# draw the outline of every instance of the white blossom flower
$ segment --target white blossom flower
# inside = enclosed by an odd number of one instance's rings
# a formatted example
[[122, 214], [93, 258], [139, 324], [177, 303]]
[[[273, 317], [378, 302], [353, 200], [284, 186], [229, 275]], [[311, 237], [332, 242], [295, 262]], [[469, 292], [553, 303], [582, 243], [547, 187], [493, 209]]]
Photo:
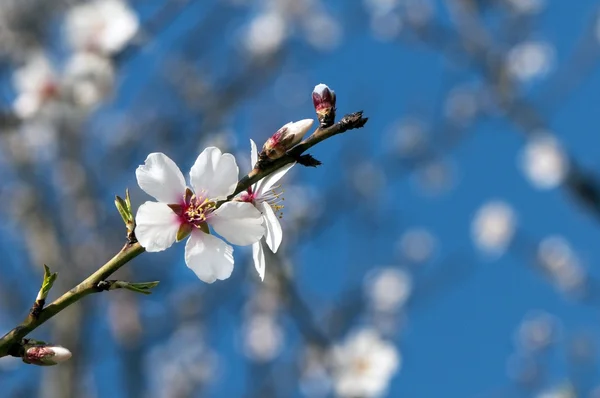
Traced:
[[[240, 201], [251, 203], [261, 212], [262, 216], [263, 224], [265, 228], [265, 240], [271, 251], [276, 254], [282, 240], [282, 229], [277, 216], [275, 213], [282, 209], [280, 194], [274, 186], [291, 168], [296, 163], [290, 163], [248, 188], [240, 197]], [[264, 279], [266, 263], [262, 242], [252, 244], [254, 265], [262, 281]], [[258, 159], [258, 154], [256, 145], [253, 140], [250, 140], [251, 146], [251, 167], [254, 167]]]
[[256, 362], [267, 362], [275, 359], [283, 347], [284, 339], [284, 334], [281, 327], [273, 316], [261, 314], [251, 315], [245, 323], [244, 328], [244, 350], [247, 357]]
[[546, 312], [540, 311], [528, 313], [518, 328], [515, 337], [517, 344], [522, 348], [529, 352], [535, 352], [540, 351], [546, 348], [556, 341], [560, 332], [560, 324], [558, 319], [554, 316]]
[[389, 128], [387, 135], [383, 140], [387, 149], [400, 157], [415, 157], [422, 153], [428, 147], [426, 127], [421, 120], [414, 118], [408, 118], [408, 119], [396, 121]]
[[72, 56], [65, 69], [65, 85], [69, 90], [75, 103], [82, 106], [93, 106], [98, 104], [105, 97], [112, 87], [114, 80], [114, 73], [112, 64], [107, 58], [94, 53], [86, 52], [79, 52]]
[[386, 392], [390, 380], [400, 367], [400, 355], [394, 345], [381, 339], [378, 333], [370, 329], [366, 329], [353, 334], [344, 344], [336, 346], [331, 350], [335, 393], [341, 397], [350, 397], [373, 398], [383, 396]]
[[93, 0], [93, 1], [74, 6], [66, 16], [66, 34], [74, 49], [84, 51], [91, 51], [109, 55], [116, 53], [122, 49], [133, 37], [139, 29], [139, 21], [137, 15], [129, 7], [127, 3], [121, 0]]
[[471, 229], [472, 237], [477, 247], [488, 254], [499, 255], [503, 253], [509, 244], [515, 231], [516, 221], [516, 216], [512, 208], [506, 203], [502, 201], [492, 201], [487, 203], [478, 210], [473, 220]]
[[371, 304], [376, 311], [389, 312], [393, 312], [401, 308], [409, 299], [413, 289], [413, 284], [411, 275], [407, 272], [401, 269], [390, 267], [386, 267], [377, 270], [366, 279], [366, 292]]
[[409, 228], [405, 233], [403, 233], [396, 244], [397, 252], [402, 258], [410, 261], [411, 263], [418, 264], [422, 263], [430, 259], [434, 252], [436, 247], [436, 239], [430, 231], [421, 227]]
[[564, 292], [575, 292], [583, 287], [586, 281], [586, 273], [580, 264], [579, 260], [568, 242], [563, 237], [557, 236], [550, 236], [541, 241], [538, 248], [538, 260], [543, 269], [550, 277], [559, 289]]
[[564, 384], [557, 385], [543, 391], [536, 396], [536, 398], [577, 398], [578, 394], [573, 385], [566, 381]]
[[554, 48], [550, 45], [543, 42], [528, 41], [518, 44], [509, 51], [506, 61], [509, 74], [517, 79], [525, 82], [543, 76], [549, 72], [554, 58]]
[[339, 46], [340, 42], [342, 41], [343, 31], [339, 20], [323, 12], [317, 12], [309, 18], [305, 18], [303, 25], [307, 42], [317, 49], [325, 51], [330, 51]]
[[521, 167], [526, 175], [533, 185], [540, 189], [550, 189], [559, 185], [564, 179], [568, 170], [568, 161], [560, 145], [556, 139], [549, 135], [538, 135], [530, 140], [525, 147], [520, 159]]
[[26, 64], [16, 70], [13, 76], [13, 81], [18, 94], [13, 106], [15, 113], [22, 118], [29, 118], [34, 116], [41, 110], [42, 106], [59, 95], [59, 79], [54, 69], [45, 54], [41, 53], [36, 53], [31, 55]]
[[255, 56], [267, 56], [276, 52], [280, 49], [287, 37], [288, 33], [287, 21], [277, 12], [268, 12], [259, 15], [252, 20], [246, 31], [243, 39], [246, 49]]
[[148, 156], [144, 164], [138, 167], [136, 175], [139, 186], [147, 193], [155, 198], [159, 202], [146, 202], [139, 207], [136, 216], [136, 236], [141, 245], [149, 252], [162, 251], [191, 234], [185, 246], [185, 260], [188, 267], [193, 270], [200, 279], [207, 283], [226, 279], [231, 275], [233, 268], [233, 248], [220, 239], [209, 233], [208, 224], [220, 235], [233, 244], [243, 246], [255, 243], [264, 235], [264, 229], [260, 212], [249, 203], [233, 201], [227, 202], [217, 208], [216, 201], [225, 198], [234, 192], [238, 179], [238, 168], [234, 156], [227, 153], [223, 155], [217, 147], [208, 147], [198, 157], [190, 171], [190, 182], [193, 189], [187, 188], [183, 174], [174, 162], [163, 153], [153, 153]]
[[506, 0], [509, 5], [518, 13], [523, 14], [534, 14], [540, 12], [544, 8], [545, 4], [545, 0]]

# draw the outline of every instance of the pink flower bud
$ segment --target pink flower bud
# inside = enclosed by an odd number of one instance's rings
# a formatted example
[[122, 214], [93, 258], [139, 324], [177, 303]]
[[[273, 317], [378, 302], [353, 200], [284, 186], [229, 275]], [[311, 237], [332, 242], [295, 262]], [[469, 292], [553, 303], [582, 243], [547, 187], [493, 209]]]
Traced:
[[313, 123], [313, 119], [306, 119], [295, 122], [288, 123], [282, 127], [271, 137], [267, 140], [263, 146], [261, 154], [261, 158], [267, 158], [270, 160], [274, 160], [279, 158], [285, 154], [289, 150], [301, 142], [305, 134], [311, 127]]
[[25, 363], [41, 366], [49, 366], [58, 364], [67, 360], [72, 356], [71, 352], [66, 348], [59, 346], [35, 345], [26, 349], [26, 350], [22, 358]]
[[335, 121], [335, 111], [336, 99], [335, 92], [326, 85], [321, 83], [314, 87], [312, 94], [312, 98], [316, 113], [322, 128], [328, 127]]

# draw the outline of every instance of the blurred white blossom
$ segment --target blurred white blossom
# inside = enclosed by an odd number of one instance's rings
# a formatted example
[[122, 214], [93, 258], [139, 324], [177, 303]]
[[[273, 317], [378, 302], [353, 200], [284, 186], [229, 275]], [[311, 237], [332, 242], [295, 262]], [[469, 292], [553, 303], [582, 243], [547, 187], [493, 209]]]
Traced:
[[365, 197], [372, 197], [378, 193], [385, 185], [385, 175], [380, 165], [367, 160], [361, 162], [354, 167], [351, 180], [354, 186], [354, 189], [360, 194]]
[[60, 83], [59, 78], [49, 59], [41, 51], [30, 55], [26, 63], [21, 67], [15, 70], [13, 77], [13, 82], [17, 92], [17, 96], [13, 104], [13, 108], [17, 116], [25, 119], [35, 116], [46, 103], [58, 97], [60, 89]]
[[427, 138], [426, 129], [422, 121], [416, 118], [407, 118], [396, 122], [391, 125], [384, 139], [385, 148], [390, 150], [395, 154], [402, 157], [408, 157], [417, 155], [423, 151], [428, 145]]
[[395, 9], [401, 2], [401, 0], [362, 0], [368, 12], [375, 14], [385, 14], [389, 13]]
[[263, 56], [270, 55], [278, 51], [287, 37], [287, 24], [285, 19], [278, 12], [271, 12], [258, 15], [252, 19], [244, 35], [244, 41], [246, 49], [251, 53], [258, 56]]
[[456, 175], [456, 169], [453, 163], [451, 163], [449, 159], [437, 158], [429, 160], [420, 166], [416, 171], [415, 177], [419, 188], [425, 195], [439, 195], [449, 191], [453, 188], [457, 180]]
[[547, 389], [536, 395], [536, 398], [577, 398], [578, 395], [575, 390], [571, 383], [567, 382], [566, 383], [557, 385], [553, 387]]
[[401, 360], [399, 352], [393, 344], [382, 339], [377, 332], [371, 329], [365, 329], [352, 334], [343, 344], [334, 346], [331, 352], [331, 357], [333, 369], [334, 388], [338, 396], [346, 398], [360, 397], [366, 398], [384, 397], [391, 379], [399, 369]]
[[37, 120], [36, 119], [22, 124], [19, 128], [19, 133], [15, 134], [8, 138], [9, 142], [9, 146], [15, 156], [17, 151], [26, 149], [26, 153], [33, 155], [41, 161], [47, 161], [52, 159], [56, 156], [57, 150], [57, 143], [58, 133], [54, 125], [43, 120]]
[[516, 225], [516, 216], [511, 206], [504, 201], [494, 200], [483, 205], [477, 212], [474, 217], [471, 227], [472, 238], [476, 246], [482, 251], [488, 254], [495, 255], [501, 255], [506, 249], [510, 243], [515, 231]]
[[537, 135], [528, 141], [521, 155], [520, 160], [522, 170], [533, 185], [540, 189], [549, 189], [558, 186], [564, 179], [568, 170], [568, 161], [560, 145], [556, 139], [549, 135]]
[[435, 250], [436, 242], [435, 238], [431, 232], [424, 228], [411, 228], [402, 234], [397, 244], [397, 250], [401, 257], [415, 263], [421, 263], [427, 261], [431, 256]]
[[434, 11], [434, 6], [430, 0], [402, 0], [402, 4], [406, 18], [410, 25], [417, 26], [417, 27], [425, 25], [430, 21], [433, 15]]
[[516, 12], [520, 14], [534, 14], [540, 12], [545, 6], [545, 0], [505, 0], [510, 7]]
[[114, 73], [112, 64], [107, 58], [93, 53], [80, 52], [73, 55], [66, 66], [65, 73], [65, 84], [68, 88], [76, 104], [87, 107], [91, 107], [98, 104], [109, 93], [113, 86], [114, 78]]
[[79, 4], [70, 9], [66, 17], [65, 30], [67, 37], [74, 49], [80, 51], [92, 51], [108, 55], [115, 54], [127, 45], [137, 32], [139, 28], [139, 21], [135, 12], [122, 0], [94, 0], [89, 2]]
[[187, 396], [197, 389], [197, 385], [202, 385], [216, 380], [218, 375], [220, 358], [210, 347], [205, 340], [202, 326], [197, 323], [183, 323], [164, 344], [154, 346], [145, 357], [145, 364], [149, 377], [149, 397], [168, 398], [176, 396]]
[[397, 12], [389, 12], [391, 13], [377, 14], [370, 15], [370, 26], [373, 36], [377, 39], [383, 41], [390, 41], [396, 38], [401, 32], [403, 25], [402, 16]]
[[549, 44], [544, 42], [530, 41], [526, 41], [516, 45], [508, 52], [506, 61], [509, 74], [513, 77], [524, 82], [541, 77], [548, 73], [551, 69], [554, 58], [554, 48]]
[[557, 236], [550, 236], [541, 241], [538, 248], [538, 260], [542, 268], [546, 272], [561, 291], [566, 292], [576, 292], [582, 288], [586, 281], [586, 274], [579, 261], [569, 244], [563, 237]]
[[558, 339], [560, 331], [560, 326], [559, 319], [549, 313], [541, 311], [528, 313], [519, 326], [515, 337], [518, 345], [522, 348], [529, 352], [535, 352], [546, 348]]
[[262, 314], [256, 314], [251, 316], [245, 321], [244, 330], [244, 351], [247, 357], [256, 362], [267, 362], [272, 360], [278, 356], [282, 348], [284, 340], [284, 334], [281, 327], [273, 316]]
[[375, 270], [365, 279], [365, 289], [371, 305], [376, 311], [391, 312], [398, 310], [404, 305], [409, 298], [412, 291], [412, 276], [407, 272], [398, 268], [387, 267]]
[[534, 383], [539, 379], [541, 371], [539, 363], [529, 354], [525, 355], [521, 353], [514, 353], [508, 358], [506, 367], [508, 376], [517, 382], [524, 385], [530, 385]]
[[305, 19], [303, 24], [306, 36], [307, 42], [315, 48], [325, 51], [332, 50], [337, 47], [342, 40], [343, 32], [341, 24], [334, 18], [324, 13], [317, 13], [311, 17]]
[[403, 24], [403, 20], [398, 8], [399, 8], [400, 0], [362, 0], [370, 17], [370, 27], [374, 37], [380, 40], [385, 41], [394, 39], [401, 31]]

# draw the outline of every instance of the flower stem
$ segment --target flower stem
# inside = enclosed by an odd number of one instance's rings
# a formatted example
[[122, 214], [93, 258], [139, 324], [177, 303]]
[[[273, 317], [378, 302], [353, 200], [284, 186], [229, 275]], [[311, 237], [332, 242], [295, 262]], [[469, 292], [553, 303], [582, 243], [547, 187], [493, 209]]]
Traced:
[[144, 252], [144, 248], [137, 242], [135, 243], [128, 243], [111, 259], [95, 272], [86, 279], [44, 308], [37, 317], [29, 316], [19, 325], [4, 335], [0, 340], [0, 357], [9, 355], [18, 356], [22, 343], [22, 339], [45, 322], [66, 308], [90, 294], [100, 292], [97, 285], [132, 259]]

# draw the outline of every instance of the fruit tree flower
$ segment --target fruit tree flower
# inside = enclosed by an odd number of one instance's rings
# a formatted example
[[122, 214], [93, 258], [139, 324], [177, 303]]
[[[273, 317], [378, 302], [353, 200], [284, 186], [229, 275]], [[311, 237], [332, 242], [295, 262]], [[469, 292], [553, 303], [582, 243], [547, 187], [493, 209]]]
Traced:
[[527, 177], [536, 188], [543, 189], [548, 189], [555, 188], [563, 182], [568, 172], [568, 159], [560, 144], [555, 138], [548, 134], [538, 134], [528, 142], [523, 151], [521, 157], [521, 167]]
[[510, 205], [505, 202], [498, 200], [494, 200], [485, 204], [477, 211], [472, 222], [471, 228], [471, 232], [474, 242], [479, 249], [488, 254], [494, 256], [499, 256], [507, 249], [510, 244], [516, 229], [516, 214]]
[[13, 105], [13, 108], [18, 117], [25, 119], [33, 117], [40, 112], [44, 105], [59, 96], [60, 88], [59, 78], [46, 55], [40, 52], [32, 54], [28, 59], [26, 64], [16, 70], [13, 76], [14, 84], [18, 94]]
[[115, 54], [123, 48], [131, 40], [138, 30], [139, 26], [138, 17], [123, 0], [94, 0], [92, 1], [74, 6], [67, 15], [66, 22], [66, 34], [74, 49], [82, 51], [92, 51], [107, 55]]
[[334, 388], [339, 397], [352, 397], [371, 398], [380, 397], [385, 394], [390, 380], [400, 367], [400, 356], [394, 345], [381, 339], [376, 331], [369, 329], [365, 329], [354, 334], [342, 345], [338, 345], [333, 348], [332, 353], [334, 380]]
[[112, 88], [115, 79], [113, 66], [107, 58], [95, 53], [85, 52], [74, 53], [65, 67], [65, 85], [74, 102], [78, 105], [89, 107], [95, 106], [102, 101]]
[[188, 267], [193, 270], [202, 281], [209, 283], [226, 279], [231, 275], [234, 263], [232, 247], [209, 232], [209, 225], [220, 235], [232, 244], [243, 246], [257, 242], [264, 234], [261, 213], [249, 203], [237, 201], [227, 202], [218, 207], [216, 202], [233, 193], [238, 180], [238, 167], [232, 154], [222, 154], [217, 147], [208, 147], [199, 156], [190, 171], [190, 181], [192, 189], [186, 187], [184, 176], [175, 163], [163, 153], [153, 153], [148, 156], [144, 164], [138, 167], [136, 175], [139, 186], [147, 193], [155, 198], [158, 202], [149, 201], [141, 205], [137, 211], [135, 234], [141, 245], [149, 252], [157, 252], [167, 249], [176, 241], [182, 240], [189, 235], [185, 250], [185, 260]]
[[[276, 254], [282, 240], [282, 229], [276, 213], [282, 209], [280, 194], [274, 186], [291, 168], [296, 163], [292, 163], [285, 166], [248, 188], [246, 192], [243, 192], [239, 198], [243, 202], [252, 203], [262, 214], [262, 218], [265, 229], [265, 240], [271, 251]], [[262, 242], [257, 242], [252, 245], [254, 263], [261, 280], [264, 280], [265, 268], [265, 259]], [[251, 161], [253, 166], [257, 163], [258, 159], [257, 147], [254, 141], [250, 139], [251, 147]]]

